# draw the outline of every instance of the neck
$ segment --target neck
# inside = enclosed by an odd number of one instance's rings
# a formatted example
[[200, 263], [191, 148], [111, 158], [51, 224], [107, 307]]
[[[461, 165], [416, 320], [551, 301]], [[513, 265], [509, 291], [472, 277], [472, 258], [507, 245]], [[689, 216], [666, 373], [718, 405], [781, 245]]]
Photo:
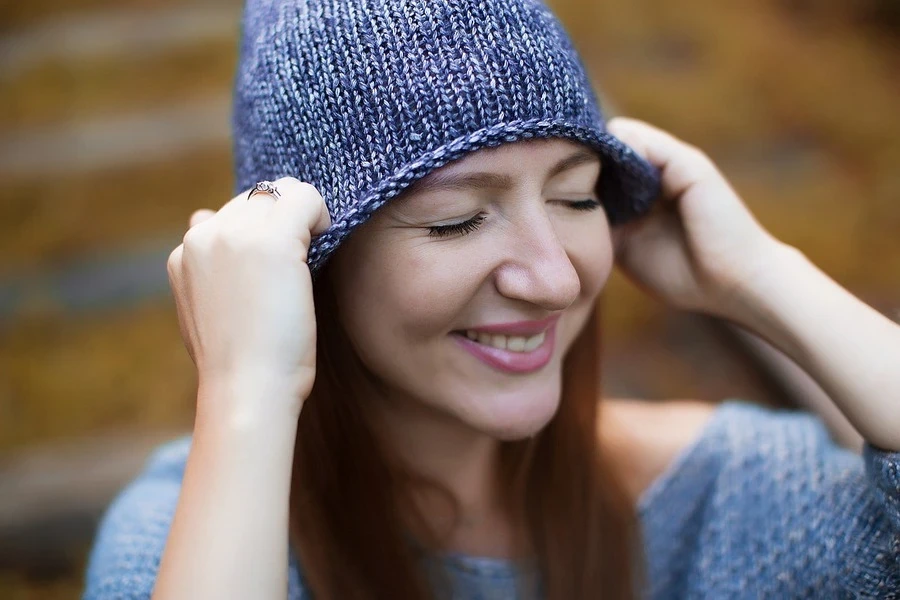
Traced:
[[419, 402], [390, 401], [381, 403], [384, 408], [379, 415], [392, 449], [413, 472], [437, 484], [452, 496], [453, 504], [448, 504], [446, 495], [424, 488], [416, 488], [411, 497], [430, 531], [435, 532], [448, 550], [483, 555], [509, 555], [512, 551], [509, 525], [501, 501], [497, 472], [500, 442], [475, 430], [449, 415], [433, 410]]

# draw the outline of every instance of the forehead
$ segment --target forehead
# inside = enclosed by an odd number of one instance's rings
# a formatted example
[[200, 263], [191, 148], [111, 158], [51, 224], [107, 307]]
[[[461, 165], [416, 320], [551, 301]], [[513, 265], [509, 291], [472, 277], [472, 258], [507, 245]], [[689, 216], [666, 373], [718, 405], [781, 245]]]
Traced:
[[577, 141], [561, 138], [537, 138], [505, 143], [498, 146], [480, 149], [444, 166], [437, 170], [445, 172], [462, 172], [472, 170], [481, 170], [487, 167], [523, 170], [545, 165], [548, 169], [559, 160], [579, 150], [596, 155], [588, 146]]
[[416, 196], [423, 192], [441, 190], [460, 190], [470, 188], [510, 188], [515, 180], [530, 178], [541, 180], [548, 179], [568, 171], [594, 170], [600, 165], [600, 159], [596, 152], [586, 145], [566, 139], [552, 138], [519, 141], [481, 149], [435, 170], [428, 175], [415, 182], [404, 192], [403, 197]]

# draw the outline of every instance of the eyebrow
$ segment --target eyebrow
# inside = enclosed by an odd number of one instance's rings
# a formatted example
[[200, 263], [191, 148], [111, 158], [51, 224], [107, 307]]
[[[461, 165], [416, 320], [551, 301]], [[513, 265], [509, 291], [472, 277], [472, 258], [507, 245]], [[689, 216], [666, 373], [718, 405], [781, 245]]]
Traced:
[[[514, 181], [508, 176], [495, 173], [484, 172], [470, 173], [444, 173], [436, 171], [416, 182], [408, 188], [407, 192], [417, 192], [441, 190], [488, 189], [509, 189]], [[579, 150], [560, 161], [550, 169], [547, 176], [551, 178], [565, 171], [587, 163], [599, 161], [599, 157], [595, 153], [585, 150]]]

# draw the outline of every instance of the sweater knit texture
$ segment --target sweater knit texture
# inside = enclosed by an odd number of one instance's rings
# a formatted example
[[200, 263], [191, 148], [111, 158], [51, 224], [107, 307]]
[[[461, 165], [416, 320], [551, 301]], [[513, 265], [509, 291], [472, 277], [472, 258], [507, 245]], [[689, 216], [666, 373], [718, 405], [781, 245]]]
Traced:
[[[685, 448], [641, 496], [638, 507], [644, 545], [646, 577], [642, 597], [652, 599], [861, 598], [900, 599], [900, 453], [884, 451], [867, 444], [861, 457], [834, 444], [820, 419], [804, 413], [768, 409], [734, 399], [722, 402], [695, 441]], [[149, 599], [177, 501], [190, 444], [190, 436], [162, 445], [148, 461], [145, 469], [110, 505], [99, 528], [87, 570], [84, 600]], [[435, 597], [471, 600], [524, 598], [523, 586], [540, 575], [504, 559], [447, 554], [422, 559], [427, 573], [435, 572]], [[289, 600], [310, 600], [295, 553], [290, 552]]]
[[659, 172], [606, 130], [605, 120], [585, 69], [561, 23], [541, 0], [247, 0], [243, 14], [239, 60], [234, 85], [233, 129], [236, 194], [249, 189], [258, 181], [290, 176], [313, 184], [323, 196], [333, 225], [310, 244], [308, 263], [314, 276], [341, 242], [382, 205], [433, 170], [476, 150], [519, 140], [558, 137], [580, 142], [597, 152], [603, 164], [597, 192], [612, 224], [622, 223], [647, 211], [660, 191]]

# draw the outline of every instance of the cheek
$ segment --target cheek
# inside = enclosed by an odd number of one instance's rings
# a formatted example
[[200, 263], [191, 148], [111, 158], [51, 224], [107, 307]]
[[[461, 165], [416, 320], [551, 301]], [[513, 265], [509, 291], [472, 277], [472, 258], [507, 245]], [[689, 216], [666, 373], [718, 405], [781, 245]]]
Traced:
[[595, 299], [603, 289], [611, 274], [614, 263], [614, 257], [612, 241], [609, 228], [604, 221], [594, 227], [581, 229], [568, 237], [567, 252], [579, 276], [582, 298]]
[[398, 268], [386, 282], [385, 293], [389, 295], [391, 304], [403, 314], [402, 318], [409, 323], [408, 330], [412, 333], [425, 336], [448, 331], [459, 325], [458, 320], [478, 285], [478, 280], [471, 269], [461, 268], [461, 261], [451, 260], [452, 253], [417, 252], [413, 251], [393, 262]]
[[478, 286], [478, 279], [473, 268], [460, 268], [460, 260], [451, 260], [452, 252], [422, 252], [420, 248], [407, 248], [405, 252], [396, 245], [370, 246], [363, 252], [354, 252], [348, 268], [342, 270], [341, 315], [351, 337], [361, 353], [371, 356], [394, 356], [408, 354], [418, 343], [436, 340], [460, 325], [459, 318]]

